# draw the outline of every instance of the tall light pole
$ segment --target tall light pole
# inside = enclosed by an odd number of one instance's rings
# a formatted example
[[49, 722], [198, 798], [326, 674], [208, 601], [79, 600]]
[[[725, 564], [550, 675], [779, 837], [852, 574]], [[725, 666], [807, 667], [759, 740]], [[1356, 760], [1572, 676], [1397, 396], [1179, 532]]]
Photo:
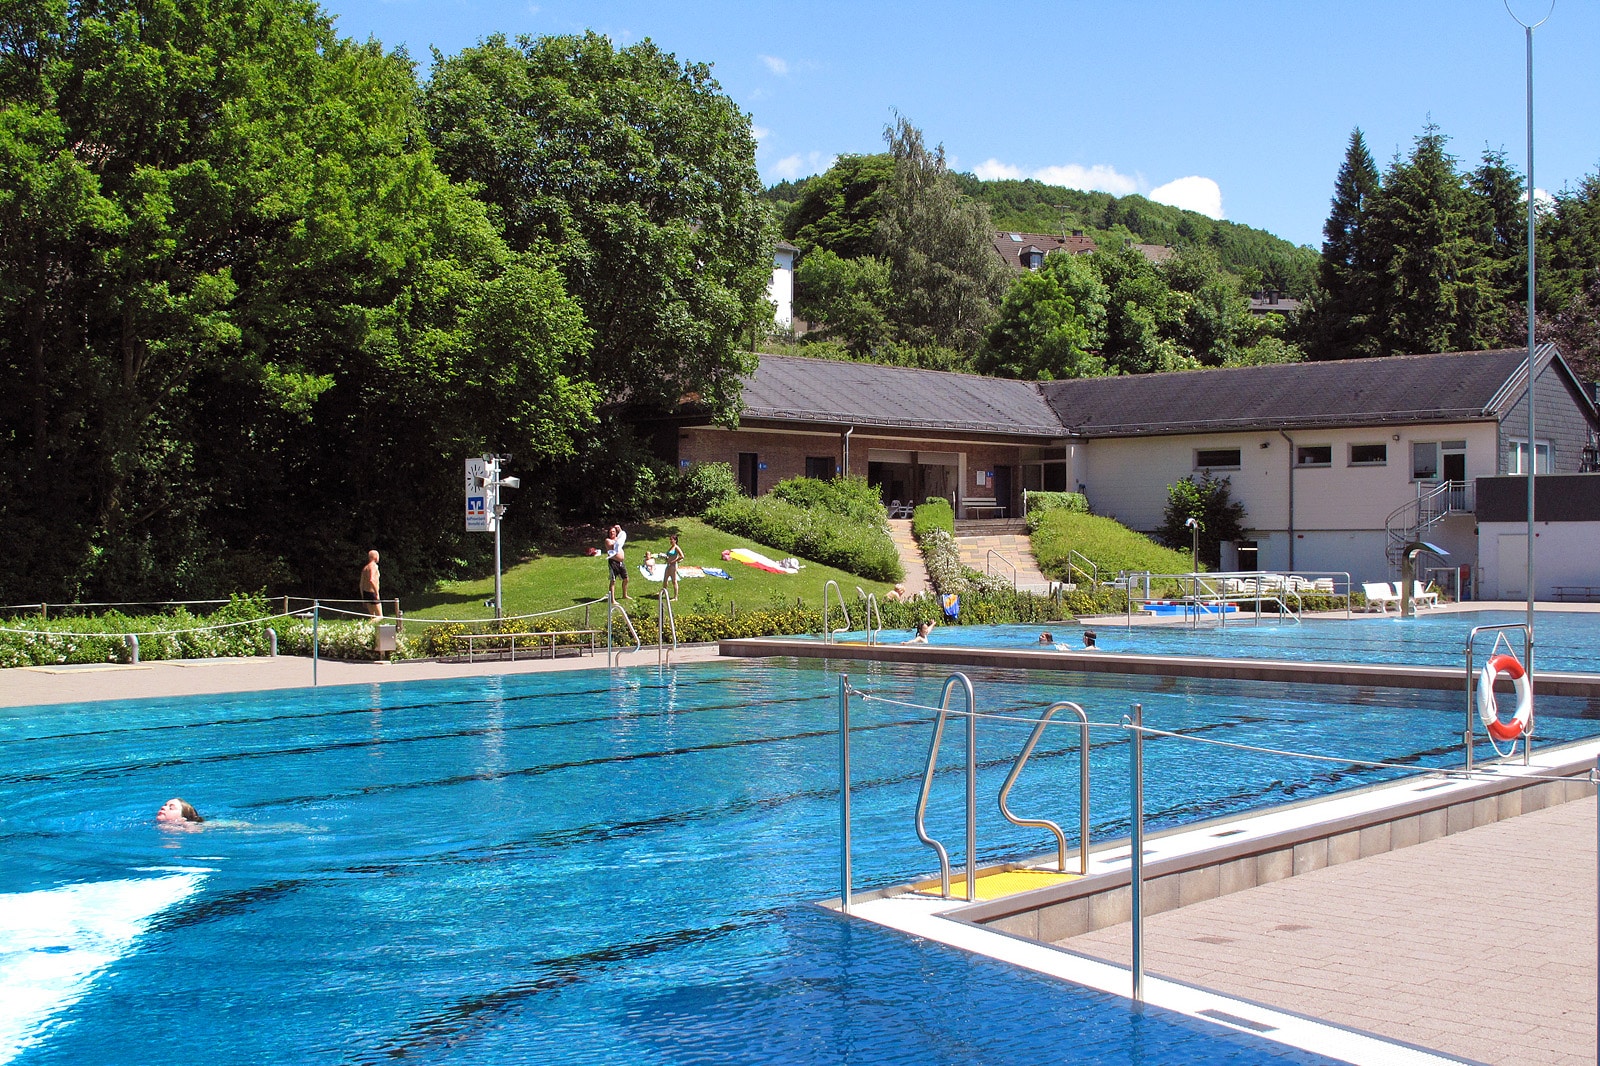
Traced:
[[520, 479], [516, 477], [502, 477], [501, 472], [501, 463], [511, 460], [511, 455], [484, 456], [489, 471], [484, 486], [486, 490], [492, 490], [491, 502], [495, 540], [494, 554], [495, 558], [495, 583], [494, 606], [496, 621], [503, 617], [501, 546], [501, 524], [507, 508], [500, 500], [501, 488], [520, 488]]
[[1535, 316], [1536, 236], [1536, 209], [1534, 175], [1533, 73], [1533, 31], [1552, 15], [1555, 0], [1551, 0], [1546, 16], [1533, 24], [1525, 23], [1512, 11], [1509, 0], [1503, 0], [1507, 12], [1525, 31], [1526, 53], [1527, 222], [1526, 369], [1528, 415], [1527, 470], [1527, 526], [1526, 563], [1527, 597], [1526, 612], [1528, 669], [1532, 669], [1534, 611], [1536, 595], [1535, 570], [1535, 504], [1537, 453], [1535, 430], [1536, 321]]

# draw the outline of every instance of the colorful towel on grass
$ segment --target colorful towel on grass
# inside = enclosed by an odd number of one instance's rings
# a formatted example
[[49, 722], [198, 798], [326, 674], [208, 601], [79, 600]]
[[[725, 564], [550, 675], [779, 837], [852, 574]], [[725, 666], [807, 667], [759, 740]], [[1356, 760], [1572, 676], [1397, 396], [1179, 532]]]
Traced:
[[724, 559], [738, 562], [771, 573], [787, 575], [795, 575], [803, 566], [797, 559], [774, 560], [749, 548], [735, 548], [723, 552]]
[[[731, 580], [731, 575], [720, 568], [691, 566], [679, 564], [678, 575], [680, 579], [707, 577], [716, 577]], [[664, 581], [665, 563], [640, 564], [637, 568], [642, 577], [654, 582]]]

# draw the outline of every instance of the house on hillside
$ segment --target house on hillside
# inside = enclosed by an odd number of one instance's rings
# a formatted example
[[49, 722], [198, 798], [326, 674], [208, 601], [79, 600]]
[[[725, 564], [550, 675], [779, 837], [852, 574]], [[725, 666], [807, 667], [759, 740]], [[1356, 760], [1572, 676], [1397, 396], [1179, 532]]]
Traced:
[[1303, 302], [1277, 289], [1266, 289], [1252, 292], [1249, 302], [1249, 312], [1257, 316], [1274, 313], [1288, 315], [1299, 313]]
[[[1019, 516], [1024, 489], [1083, 491], [1095, 511], [1147, 532], [1160, 526], [1171, 482], [1203, 471], [1229, 478], [1234, 498], [1245, 506], [1250, 533], [1224, 562], [1228, 569], [1348, 571], [1356, 581], [1387, 579], [1395, 573], [1397, 545], [1420, 535], [1450, 551], [1449, 566], [1477, 564], [1475, 481], [1523, 472], [1529, 459], [1523, 351], [1505, 350], [1206, 370], [1166, 374], [1035, 382], [786, 356], [764, 356], [743, 387], [744, 414], [737, 429], [718, 428], [688, 407], [657, 433], [659, 451], [684, 465], [702, 460], [730, 462], [746, 492], [757, 495], [786, 477], [856, 473], [879, 487], [885, 501], [917, 502], [935, 495], [953, 500], [959, 518], [978, 520]], [[1592, 390], [1579, 381], [1553, 345], [1538, 351], [1535, 459], [1540, 473], [1582, 473], [1591, 471], [1600, 418]]]
[[774, 304], [774, 325], [781, 330], [790, 330], [793, 326], [794, 273], [799, 248], [781, 240], [775, 247], [773, 255], [773, 272], [768, 291], [769, 298]]
[[[1046, 255], [1061, 250], [1069, 254], [1082, 254], [1096, 250], [1096, 242], [1079, 230], [1074, 230], [1070, 236], [1006, 231], [994, 234], [991, 243], [996, 253], [1008, 268], [1014, 271], [1038, 270], [1042, 265]], [[1137, 243], [1125, 238], [1123, 246], [1135, 249], [1149, 261], [1158, 265], [1170, 259], [1177, 252], [1169, 246]]]

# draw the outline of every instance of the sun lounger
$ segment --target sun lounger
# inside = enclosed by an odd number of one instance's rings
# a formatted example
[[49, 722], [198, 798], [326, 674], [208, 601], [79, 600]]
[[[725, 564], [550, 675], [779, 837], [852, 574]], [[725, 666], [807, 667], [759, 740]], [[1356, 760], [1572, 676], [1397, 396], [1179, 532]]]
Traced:
[[1391, 604], [1399, 606], [1399, 597], [1397, 592], [1391, 584], [1386, 582], [1365, 582], [1362, 586], [1369, 610], [1385, 613]]
[[1412, 599], [1418, 607], [1438, 607], [1438, 593], [1425, 589], [1422, 582], [1413, 580]]

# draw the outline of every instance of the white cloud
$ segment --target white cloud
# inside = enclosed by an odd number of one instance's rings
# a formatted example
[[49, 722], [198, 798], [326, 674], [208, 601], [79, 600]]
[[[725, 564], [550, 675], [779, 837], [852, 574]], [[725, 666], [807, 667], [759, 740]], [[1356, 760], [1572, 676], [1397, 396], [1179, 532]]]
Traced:
[[786, 76], [789, 72], [789, 64], [783, 59], [779, 57], [763, 55], [757, 57], [764, 63], [771, 73], [780, 76]]
[[767, 128], [756, 125], [751, 125], [751, 135], [758, 141], [763, 140], [770, 135], [771, 131]]
[[1212, 179], [1199, 176], [1186, 176], [1156, 187], [1147, 194], [1151, 200], [1172, 206], [1197, 212], [1215, 219], [1224, 219], [1224, 214], [1220, 186]]
[[831, 154], [813, 151], [805, 154], [792, 154], [767, 165], [766, 170], [770, 177], [782, 180], [794, 180], [804, 176], [820, 173], [830, 168], [837, 157]]
[[1120, 196], [1139, 191], [1140, 183], [1136, 177], [1123, 174], [1110, 165], [1099, 164], [1087, 167], [1076, 164], [1047, 166], [1029, 171], [991, 158], [973, 169], [973, 174], [983, 180], [1011, 179], [1016, 180], [1031, 178], [1049, 184], [1079, 189], [1106, 192]]

